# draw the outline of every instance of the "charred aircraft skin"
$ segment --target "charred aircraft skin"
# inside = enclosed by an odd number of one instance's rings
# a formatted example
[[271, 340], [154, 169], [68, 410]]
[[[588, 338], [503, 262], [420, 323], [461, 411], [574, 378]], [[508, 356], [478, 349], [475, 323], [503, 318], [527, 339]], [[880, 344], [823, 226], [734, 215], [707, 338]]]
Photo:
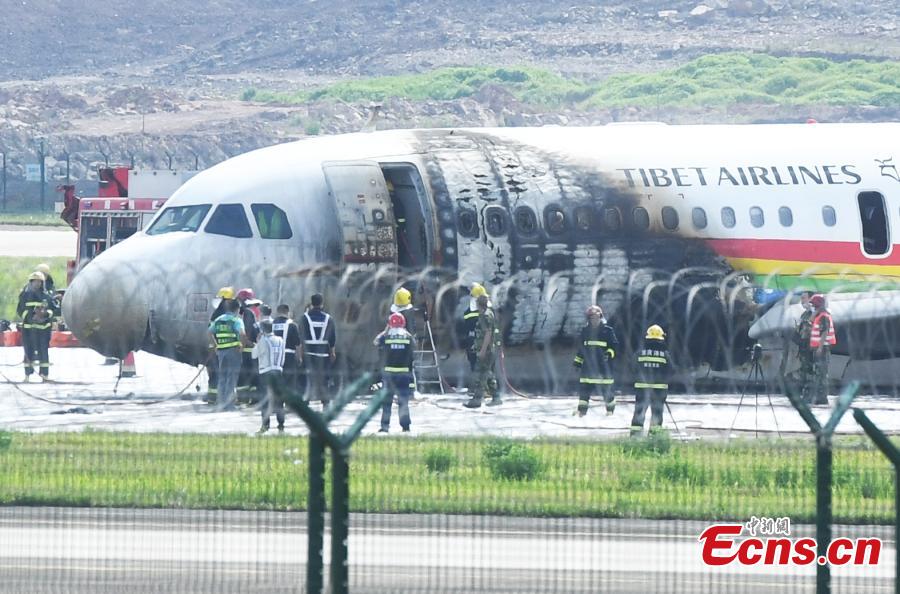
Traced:
[[[654, 159], [673, 154], [645, 142], [666, 143], [678, 137], [664, 126], [654, 128], [447, 130], [393, 131], [319, 138], [267, 148], [233, 158], [194, 177], [168, 201], [167, 208], [207, 204], [208, 210], [192, 229], [157, 229], [167, 212], [163, 211], [149, 228], [96, 258], [75, 279], [63, 306], [66, 319], [80, 340], [106, 355], [119, 356], [137, 347], [195, 365], [208, 357], [206, 329], [218, 286], [252, 286], [268, 303], [289, 303], [298, 317], [313, 292], [322, 292], [340, 327], [338, 348], [344, 364], [360, 370], [376, 363], [369, 340], [383, 325], [393, 289], [410, 278], [420, 288], [445, 353], [456, 342], [454, 321], [469, 302], [464, 288], [473, 281], [487, 282], [503, 323], [507, 371], [515, 380], [556, 389], [570, 373], [572, 351], [588, 305], [599, 302], [631, 351], [648, 325], [658, 323], [666, 327], [671, 348], [685, 368], [706, 362], [723, 369], [746, 359], [747, 330], [756, 312], [747, 292], [749, 284], [703, 235], [685, 223], [670, 225], [660, 214], [661, 205], [679, 209], [683, 220], [690, 218], [691, 183], [681, 178], [681, 170], [703, 178], [703, 168], [672, 168], [649, 176], [629, 157], [651, 152]], [[211, 230], [215, 210], [237, 204], [247, 220], [248, 238]], [[271, 204], [284, 213], [290, 227], [289, 236], [263, 237], [255, 208]], [[849, 184], [862, 177], [854, 164], [825, 169], [829, 176]], [[709, 146], [739, 132], [738, 127], [711, 132], [694, 126], [688, 134], [705, 135]], [[464, 374], [464, 358], [456, 353], [445, 365], [450, 376]], [[696, 162], [715, 159], [715, 147], [696, 150]], [[775, 167], [755, 174], [754, 181], [775, 179]], [[395, 218], [402, 209], [406, 223], [402, 232]]]
[[[709, 334], [709, 327], [724, 328], [725, 312], [719, 297], [721, 282], [732, 270], [700, 241], [680, 237], [653, 225], [646, 229], [636, 226], [631, 214], [641, 199], [633, 190], [623, 190], [614, 183], [560, 155], [549, 154], [534, 147], [498, 138], [486, 133], [417, 132], [422, 153], [433, 156], [427, 169], [445, 184], [434, 194], [446, 195], [452, 205], [457, 246], [443, 263], [464, 284], [481, 279], [497, 289], [495, 297], [504, 326], [504, 344], [516, 378], [527, 377], [525, 369], [518, 370], [517, 362], [542, 359], [542, 375], [528, 380], [559, 379], [569, 376], [570, 357], [588, 305], [600, 302], [626, 342], [626, 352], [638, 344], [644, 329], [655, 322], [664, 324], [673, 339], [682, 341], [685, 367], [712, 360], [721, 366], [743, 360], [745, 342], [734, 338], [746, 335], [747, 324], [736, 328], [735, 336]], [[458, 316], [458, 296], [449, 293], [444, 320]], [[688, 299], [694, 302], [694, 316], [689, 320], [684, 317]], [[691, 295], [690, 288], [700, 285], [708, 287]], [[690, 270], [673, 281], [674, 271]], [[645, 291], [654, 282], [663, 290]], [[559, 389], [555, 382], [545, 388]]]

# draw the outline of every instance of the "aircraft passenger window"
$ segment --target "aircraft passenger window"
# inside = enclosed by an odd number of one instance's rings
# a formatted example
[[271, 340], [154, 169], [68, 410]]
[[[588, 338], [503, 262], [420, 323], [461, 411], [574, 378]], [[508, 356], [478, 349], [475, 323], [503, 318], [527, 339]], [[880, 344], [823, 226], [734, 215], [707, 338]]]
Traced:
[[751, 223], [754, 227], [758, 228], [764, 226], [764, 211], [759, 207], [755, 206], [750, 208], [750, 217]]
[[457, 223], [459, 233], [463, 236], [470, 239], [478, 237], [478, 231], [477, 216], [474, 210], [464, 209], [459, 211]]
[[829, 206], [824, 206], [822, 209], [822, 213], [823, 221], [825, 225], [831, 227], [836, 224], [836, 213], [833, 207]]
[[665, 228], [670, 231], [678, 228], [679, 222], [678, 212], [672, 207], [666, 205], [662, 210], [662, 221]]
[[891, 244], [884, 198], [880, 192], [863, 192], [858, 195], [858, 203], [862, 226], [863, 249], [867, 255], [883, 255], [889, 251]]
[[532, 209], [526, 206], [522, 206], [516, 209], [514, 216], [516, 228], [519, 233], [523, 235], [531, 235], [537, 232], [537, 223], [536, 216]]
[[708, 222], [706, 213], [704, 209], [699, 207], [694, 207], [692, 210], [692, 223], [696, 229], [706, 229]]
[[564, 212], [557, 206], [548, 206], [545, 210], [544, 214], [546, 227], [549, 233], [554, 234], [559, 234], [566, 230], [566, 220]]
[[248, 238], [252, 237], [252, 231], [249, 223], [247, 219], [243, 205], [239, 204], [221, 204], [216, 208], [205, 227], [204, 231], [208, 233], [221, 235], [238, 238]]
[[641, 207], [635, 207], [632, 213], [634, 226], [640, 229], [648, 229], [650, 224], [649, 214], [645, 208]]
[[727, 228], [733, 228], [736, 224], [736, 218], [735, 211], [730, 207], [723, 207], [721, 210], [721, 218], [723, 226]]
[[285, 212], [273, 204], [251, 204], [251, 210], [256, 221], [261, 238], [266, 239], [290, 239], [292, 236], [292, 231]]
[[784, 206], [779, 208], [779, 220], [782, 226], [787, 227], [792, 226], [793, 222], [793, 217], [791, 209], [788, 207]]
[[500, 207], [492, 206], [493, 207], [488, 207], [485, 214], [486, 226], [487, 231], [490, 235], [495, 237], [503, 235], [506, 233], [506, 220], [505, 213]]
[[207, 204], [205, 205], [179, 206], [168, 207], [164, 209], [162, 213], [147, 230], [147, 235], [158, 235], [171, 232], [183, 231], [188, 232], [196, 232], [212, 205]]
[[616, 208], [609, 208], [605, 210], [604, 223], [607, 229], [611, 231], [618, 231], [621, 227], [621, 216], [619, 210]]
[[575, 209], [575, 218], [576, 228], [580, 231], [586, 232], [590, 230], [593, 222], [593, 213], [591, 207], [579, 207]]

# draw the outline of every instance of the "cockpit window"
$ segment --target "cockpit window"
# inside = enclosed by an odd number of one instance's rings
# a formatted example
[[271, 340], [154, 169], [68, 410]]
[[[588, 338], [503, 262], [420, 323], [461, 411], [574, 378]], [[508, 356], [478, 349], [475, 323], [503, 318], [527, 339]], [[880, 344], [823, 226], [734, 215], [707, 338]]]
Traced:
[[292, 231], [285, 212], [273, 204], [252, 204], [251, 209], [259, 231], [261, 239], [290, 239], [292, 236]]
[[204, 205], [174, 206], [165, 208], [161, 214], [151, 225], [147, 231], [147, 235], [158, 235], [166, 233], [182, 231], [185, 232], [196, 232], [211, 207], [208, 203]]
[[250, 225], [247, 219], [243, 205], [239, 204], [221, 204], [215, 210], [209, 220], [204, 229], [208, 233], [215, 234], [238, 238], [248, 238], [252, 237], [252, 233]]

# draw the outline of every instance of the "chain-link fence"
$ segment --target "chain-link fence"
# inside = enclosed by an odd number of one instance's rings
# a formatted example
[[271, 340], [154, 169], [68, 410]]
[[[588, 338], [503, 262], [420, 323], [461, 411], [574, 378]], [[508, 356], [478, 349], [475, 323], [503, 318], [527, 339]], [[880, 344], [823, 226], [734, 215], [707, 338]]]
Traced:
[[[136, 349], [136, 377], [120, 377], [121, 368], [90, 349], [51, 349], [50, 382], [22, 382], [22, 348], [3, 347], [0, 392], [0, 502], [0, 550], [4, 591], [306, 592], [310, 536], [320, 524], [306, 521], [312, 497], [323, 497], [328, 513], [335, 509], [332, 443], [323, 475], [310, 451], [309, 428], [289, 410], [283, 431], [260, 432], [264, 398], [248, 373], [236, 410], [222, 410], [222, 394], [209, 394], [207, 330], [220, 285], [253, 286], [262, 302], [289, 305], [302, 330], [311, 296], [320, 292], [337, 328], [335, 363], [324, 379], [328, 398], [345, 392], [366, 373], [384, 367], [372, 339], [383, 329], [398, 286], [411, 291], [422, 378], [433, 352], [441, 374], [428, 390], [422, 381], [409, 404], [410, 433], [401, 432], [396, 405], [386, 423], [377, 413], [346, 452], [349, 465], [348, 590], [360, 592], [813, 592], [818, 578], [817, 521], [823, 517], [817, 450], [824, 438], [813, 437], [794, 405], [807, 396], [792, 336], [795, 310], [765, 304], [740, 275], [714, 280], [705, 268], [669, 274], [643, 269], [614, 293], [602, 277], [585, 297], [562, 291], [567, 275], [557, 275], [536, 291], [526, 282], [486, 283], [503, 345], [494, 369], [502, 405], [466, 409], [479, 385], [465, 354], [471, 282], [433, 269], [406, 278], [392, 269], [239, 269], [225, 275], [199, 267], [188, 274], [197, 292], [173, 300], [174, 288], [188, 276], [158, 259], [128, 263], [101, 258], [81, 272], [66, 298], [66, 320], [84, 343], [115, 357]], [[848, 414], [834, 427], [831, 498], [832, 546], [826, 551], [832, 592], [886, 592], [894, 588], [894, 468]], [[580, 348], [585, 304], [600, 303], [617, 337], [611, 408], [600, 388], [589, 394], [587, 414], [578, 415], [581, 371], [571, 365]], [[639, 433], [634, 429], [643, 335], [651, 323], [665, 327], [671, 368], [669, 395]], [[888, 434], [900, 430], [900, 406], [892, 395], [890, 361], [849, 365], [835, 351], [830, 374], [867, 380], [854, 403]], [[328, 426], [336, 435], [347, 434], [380, 392], [375, 380], [349, 394], [353, 399]], [[309, 388], [315, 370], [304, 368], [283, 391], [291, 409]], [[765, 335], [756, 356], [747, 330], [769, 313], [782, 329]], [[334, 551], [330, 516], [324, 520], [324, 585], [342, 591], [327, 570]], [[812, 406], [812, 414], [825, 426], [845, 383], [831, 382], [829, 405]], [[874, 340], [851, 333], [841, 329], [841, 341]], [[312, 411], [329, 414], [323, 404], [311, 402]]]

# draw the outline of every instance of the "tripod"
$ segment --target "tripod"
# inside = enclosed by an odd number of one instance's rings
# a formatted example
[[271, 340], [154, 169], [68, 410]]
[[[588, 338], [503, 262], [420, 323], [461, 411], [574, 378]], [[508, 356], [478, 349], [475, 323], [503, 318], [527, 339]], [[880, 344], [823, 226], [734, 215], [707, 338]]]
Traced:
[[775, 422], [777, 435], [781, 438], [777, 417], [772, 400], [771, 395], [765, 380], [765, 376], [761, 365], [762, 347], [757, 343], [752, 347], [751, 362], [751, 367], [744, 385], [742, 386], [739, 403], [735, 416], [729, 429], [728, 436], [729, 440], [741, 408], [746, 392], [748, 384], [752, 381], [754, 387], [755, 399], [755, 437], [758, 438], [758, 418], [759, 396], [760, 395], [759, 386], [760, 382], [762, 382]]

